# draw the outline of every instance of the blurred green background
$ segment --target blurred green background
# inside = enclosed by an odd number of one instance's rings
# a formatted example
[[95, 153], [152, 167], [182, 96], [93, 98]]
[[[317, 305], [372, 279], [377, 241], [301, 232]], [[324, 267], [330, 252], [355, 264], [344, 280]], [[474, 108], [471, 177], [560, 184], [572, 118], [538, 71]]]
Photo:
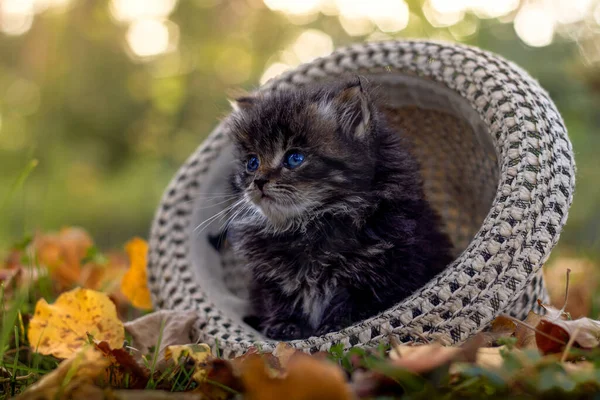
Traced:
[[[494, 51], [526, 68], [549, 92], [566, 121], [575, 150], [578, 169], [576, 198], [560, 245], [562, 250], [600, 258], [600, 58], [600, 3], [595, 0], [422, 0], [110, 0], [0, 0], [0, 239], [0, 248], [5, 248], [37, 229], [56, 229], [68, 224], [86, 227], [102, 246], [119, 246], [133, 235], [146, 236], [161, 193], [178, 167], [229, 109], [227, 98], [240, 89], [250, 90], [287, 68], [331, 52], [334, 47], [361, 41], [414, 37], [464, 42]], [[22, 188], [11, 195], [11, 187], [31, 159], [40, 161]]]

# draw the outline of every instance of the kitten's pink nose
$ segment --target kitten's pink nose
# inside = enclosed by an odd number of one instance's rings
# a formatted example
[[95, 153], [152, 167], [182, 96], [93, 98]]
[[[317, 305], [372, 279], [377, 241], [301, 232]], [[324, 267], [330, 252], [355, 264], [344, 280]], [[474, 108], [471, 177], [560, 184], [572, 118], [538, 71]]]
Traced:
[[261, 179], [259, 178], [254, 180], [254, 184], [259, 188], [259, 190], [263, 191], [264, 184], [265, 185], [268, 181], [268, 179]]

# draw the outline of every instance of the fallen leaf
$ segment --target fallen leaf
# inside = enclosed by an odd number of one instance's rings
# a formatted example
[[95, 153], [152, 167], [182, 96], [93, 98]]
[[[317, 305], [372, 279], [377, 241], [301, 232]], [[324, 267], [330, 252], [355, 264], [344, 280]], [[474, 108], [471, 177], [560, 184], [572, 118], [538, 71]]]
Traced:
[[68, 358], [81, 349], [87, 343], [88, 335], [92, 335], [95, 339], [107, 341], [112, 349], [121, 348], [124, 341], [124, 328], [122, 323], [117, 317], [115, 306], [105, 294], [86, 289], [77, 288], [61, 294], [53, 305], [49, 305], [44, 299], [40, 299], [36, 305], [34, 315], [29, 324], [28, 339], [31, 346], [36, 352], [47, 355], [52, 355], [58, 358]]
[[500, 315], [493, 320], [490, 328], [490, 332], [494, 333], [501, 337], [504, 336], [510, 336], [515, 333], [517, 325], [512, 319], [504, 315]]
[[107, 399], [116, 400], [206, 400], [201, 393], [189, 393], [175, 392], [175, 393], [158, 390], [118, 390], [110, 392], [110, 397], [106, 397]]
[[294, 348], [289, 344], [284, 342], [279, 342], [276, 347], [272, 354], [278, 361], [278, 365], [281, 370], [287, 368], [289, 361], [294, 354], [298, 352], [298, 350]]
[[243, 392], [243, 383], [239, 377], [239, 373], [234, 366], [231, 361], [220, 359], [213, 359], [208, 363], [206, 380], [198, 386], [198, 390], [206, 398], [212, 400], [224, 400], [232, 398], [237, 394]]
[[159, 346], [158, 351], [156, 370], [163, 371], [166, 366], [164, 353], [167, 346], [187, 344], [194, 341], [192, 330], [199, 317], [196, 311], [182, 311], [160, 310], [128, 322], [124, 324], [126, 332], [131, 336], [131, 346], [139, 350], [133, 354], [137, 362], [141, 362], [141, 357], [146, 355], [153, 354], [157, 345]]
[[239, 371], [241, 365], [247, 361], [245, 360], [258, 356], [262, 359], [268, 369], [273, 376], [281, 374], [284, 371], [281, 367], [280, 360], [275, 356], [273, 352], [259, 352], [258, 348], [254, 347], [250, 347], [244, 354], [231, 360], [231, 362], [235, 370]]
[[91, 346], [87, 346], [78, 352], [74, 353], [71, 358], [64, 360], [55, 370], [44, 376], [37, 382], [28, 388], [18, 399], [23, 400], [31, 399], [40, 400], [46, 399], [50, 400], [66, 398], [84, 398], [88, 400], [100, 399], [104, 398], [102, 389], [94, 385], [94, 379], [104, 373], [105, 369], [109, 366], [110, 361], [103, 356], [102, 353]]
[[194, 372], [192, 377], [195, 381], [200, 383], [204, 381], [207, 375], [208, 363], [212, 356], [210, 348], [207, 344], [200, 344], [174, 345], [166, 347], [164, 355], [166, 361], [172, 360], [177, 364], [181, 358], [188, 358], [194, 362]]
[[532, 348], [537, 348], [536, 337], [536, 333], [534, 328], [538, 325], [541, 318], [542, 317], [531, 310], [524, 321], [523, 320], [524, 324], [517, 324], [515, 331], [515, 336], [517, 340], [516, 347], [521, 349]]
[[126, 273], [128, 266], [128, 260], [126, 255], [118, 252], [111, 252], [106, 255], [105, 261], [101, 263], [91, 261], [84, 264], [82, 268], [79, 281], [82, 286], [87, 288], [104, 292], [113, 295], [122, 295], [120, 288], [121, 279]]
[[[18, 276], [13, 281], [17, 287], [25, 289], [29, 287], [41, 276], [46, 275], [50, 277], [55, 291], [59, 293], [77, 286], [108, 293], [119, 302], [120, 286], [120, 279], [127, 269], [128, 263], [126, 256], [122, 253], [114, 252], [105, 257], [98, 254], [88, 233], [84, 229], [73, 227], [66, 227], [55, 233], [37, 233], [31, 242], [15, 247], [5, 261], [6, 269], [0, 271], [14, 270], [18, 271]], [[89, 254], [92, 249], [96, 252], [96, 257], [89, 258]]]
[[39, 264], [48, 268], [50, 275], [55, 283], [59, 285], [58, 291], [70, 288], [75, 285], [80, 285], [81, 261], [86, 254], [88, 249], [93, 246], [93, 242], [90, 236], [82, 228], [68, 227], [61, 229], [60, 233], [48, 234], [37, 234], [32, 242], [32, 246], [35, 252]]
[[336, 400], [344, 400], [353, 398], [350, 388], [346, 383], [344, 372], [337, 366], [327, 361], [316, 359], [301, 352], [295, 352], [289, 360], [286, 371], [283, 375], [273, 376], [260, 355], [249, 357], [240, 365], [240, 374], [244, 390], [244, 399], [249, 400], [317, 400], [321, 399]]
[[107, 341], [102, 341], [94, 340], [94, 345], [110, 362], [110, 367], [106, 370], [105, 383], [114, 388], [123, 388], [140, 389], [145, 387], [149, 379], [150, 372], [146, 368], [139, 365], [135, 360], [132, 355], [122, 348], [112, 349]]
[[143, 240], [139, 238], [134, 238], [126, 244], [126, 250], [129, 256], [130, 262], [130, 267], [123, 277], [121, 284], [121, 291], [131, 302], [136, 307], [142, 309], [152, 309], [152, 305], [150, 293], [147, 284], [147, 270], [146, 272], [147, 260], [148, 244]]
[[[600, 321], [596, 321], [589, 318], [581, 318], [574, 320], [568, 320], [568, 315], [562, 311], [551, 306], [545, 305], [538, 301], [538, 302], [546, 311], [546, 315], [542, 317], [536, 327], [538, 331], [545, 333], [546, 335], [536, 332], [536, 341], [538, 348], [542, 353], [547, 354], [562, 352], [569, 340], [573, 340], [573, 346], [584, 349], [592, 349], [600, 346]], [[546, 336], [547, 335], [555, 339], [553, 340]]]
[[393, 367], [401, 368], [416, 374], [428, 372], [438, 367], [458, 358], [462, 355], [463, 349], [456, 347], [448, 347], [437, 344], [429, 344], [416, 346], [404, 345], [396, 346], [390, 354]]

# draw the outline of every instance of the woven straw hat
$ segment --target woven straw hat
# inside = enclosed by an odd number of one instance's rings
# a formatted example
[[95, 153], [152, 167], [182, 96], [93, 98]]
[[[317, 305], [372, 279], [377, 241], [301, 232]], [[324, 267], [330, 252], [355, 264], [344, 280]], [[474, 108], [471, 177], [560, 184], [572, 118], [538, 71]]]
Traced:
[[[546, 92], [525, 72], [513, 64], [493, 54], [468, 46], [420, 41], [392, 41], [361, 44], [341, 49], [328, 56], [298, 67], [270, 81], [258, 90], [267, 91], [298, 87], [309, 82], [334, 79], [347, 74], [360, 74], [380, 87], [384, 113], [412, 140], [412, 150], [420, 162], [428, 199], [441, 216], [446, 230], [452, 239], [456, 258], [446, 269], [414, 294], [382, 313], [338, 332], [291, 342], [294, 347], [311, 351], [327, 350], [332, 344], [375, 346], [393, 336], [402, 343], [427, 338], [457, 344], [485, 328], [498, 314], [507, 313], [522, 319], [536, 304], [536, 299], [547, 299], [541, 269], [565, 224], [574, 189], [574, 163], [572, 149], [563, 121]], [[247, 312], [247, 272], [227, 247], [216, 249], [209, 240], [223, 225], [218, 216], [208, 222], [228, 205], [221, 196], [228, 191], [228, 178], [233, 162], [232, 147], [222, 122], [178, 171], [166, 191], [157, 212], [150, 235], [149, 282], [155, 306], [161, 309], [198, 311], [200, 318], [197, 328], [198, 340], [218, 348], [226, 356], [236, 356], [254, 344], [270, 350], [276, 343], [263, 337], [241, 321]]]

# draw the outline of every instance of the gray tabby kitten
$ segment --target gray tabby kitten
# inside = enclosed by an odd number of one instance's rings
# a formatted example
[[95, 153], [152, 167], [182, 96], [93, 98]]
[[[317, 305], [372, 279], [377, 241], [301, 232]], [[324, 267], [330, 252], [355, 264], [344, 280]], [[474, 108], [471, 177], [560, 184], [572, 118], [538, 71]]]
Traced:
[[229, 120], [232, 140], [237, 148], [239, 163], [231, 181], [244, 207], [235, 214], [228, 228], [228, 238], [238, 254], [246, 259], [252, 278], [250, 299], [258, 329], [273, 339], [288, 340], [324, 334], [372, 316], [392, 306], [419, 288], [441, 271], [451, 260], [449, 239], [441, 232], [438, 218], [425, 199], [416, 161], [409, 153], [401, 134], [390, 129], [383, 116], [376, 109], [365, 81], [357, 78], [341, 82], [327, 83], [239, 99]]

